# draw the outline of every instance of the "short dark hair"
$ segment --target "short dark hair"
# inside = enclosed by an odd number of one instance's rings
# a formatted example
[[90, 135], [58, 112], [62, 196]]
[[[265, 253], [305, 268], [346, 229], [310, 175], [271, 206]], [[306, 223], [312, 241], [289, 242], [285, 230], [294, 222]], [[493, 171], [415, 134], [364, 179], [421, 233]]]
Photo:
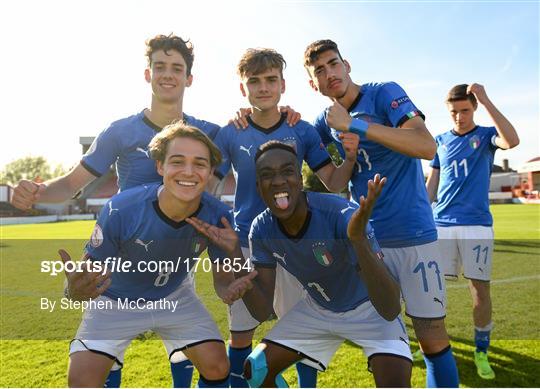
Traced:
[[265, 153], [271, 150], [276, 149], [281, 149], [287, 151], [291, 153], [296, 157], [297, 153], [294, 147], [289, 144], [279, 141], [275, 140], [271, 140], [261, 145], [257, 150], [255, 157], [255, 162]]
[[478, 105], [476, 97], [471, 93], [467, 93], [468, 84], [459, 84], [450, 89], [447, 95], [446, 99], [446, 103], [457, 101], [464, 101], [469, 100], [475, 109]]
[[318, 40], [308, 45], [305, 51], [304, 56], [304, 66], [306, 69], [315, 62], [320, 55], [325, 52], [330, 50], [336, 52], [341, 60], [343, 61], [343, 59], [336, 43], [328, 39]]
[[157, 51], [162, 50], [168, 55], [168, 51], [173, 50], [177, 51], [182, 56], [186, 63], [187, 68], [186, 71], [187, 76], [190, 76], [194, 60], [193, 46], [190, 40], [185, 40], [171, 33], [168, 35], [158, 35], [146, 41], [146, 54], [149, 68], [152, 64], [152, 54]]
[[283, 71], [286, 66], [286, 62], [281, 54], [272, 49], [266, 48], [249, 48], [243, 55], [237, 66], [238, 75], [243, 78], [248, 74], [255, 75], [259, 74], [273, 68], [277, 68], [280, 72], [281, 77], [283, 77]]

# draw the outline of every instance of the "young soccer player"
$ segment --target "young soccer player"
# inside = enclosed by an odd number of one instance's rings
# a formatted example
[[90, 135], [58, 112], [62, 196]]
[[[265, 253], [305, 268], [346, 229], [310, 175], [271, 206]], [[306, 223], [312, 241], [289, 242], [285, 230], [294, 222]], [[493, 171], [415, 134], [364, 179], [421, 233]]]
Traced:
[[256, 318], [262, 322], [271, 315], [277, 265], [295, 276], [308, 293], [283, 317], [246, 360], [245, 375], [251, 387], [285, 387], [281, 372], [292, 364], [301, 360], [321, 370], [326, 369], [331, 358], [341, 343], [347, 339], [363, 347], [378, 386], [410, 386], [411, 363], [406, 331], [399, 317], [400, 307], [399, 286], [389, 273], [378, 255], [379, 250], [368, 221], [372, 207], [384, 184], [378, 175], [369, 185], [369, 192], [359, 211], [357, 205], [337, 196], [302, 191], [301, 165], [294, 149], [285, 143], [272, 141], [262, 145], [256, 156], [257, 189], [268, 208], [253, 220], [250, 235], [251, 258], [258, 274], [253, 281], [254, 287], [244, 295], [244, 301]]
[[[469, 278], [469, 285], [473, 302], [473, 320], [475, 328], [474, 338], [476, 346], [474, 357], [478, 375], [484, 379], [495, 379], [495, 374], [488, 361], [487, 355], [493, 323], [492, 318], [492, 305], [490, 295], [490, 282], [492, 266], [493, 240], [492, 217], [489, 211], [488, 195], [490, 178], [495, 151], [499, 148], [509, 149], [519, 145], [519, 138], [513, 126], [494, 105], [488, 97], [483, 86], [478, 84], [463, 84], [452, 87], [447, 96], [446, 103], [455, 128], [435, 137], [438, 147], [426, 185], [430, 201], [438, 200], [433, 212], [437, 228], [443, 261], [442, 271], [448, 276], [457, 278], [462, 267], [464, 277]], [[483, 127], [475, 124], [473, 117], [479, 103], [484, 106], [494, 123], [494, 127]]]
[[458, 387], [458, 375], [444, 323], [445, 311], [445, 289], [439, 262], [440, 253], [437, 243], [437, 234], [426, 192], [421, 164], [418, 158], [432, 159], [436, 150], [436, 145], [424, 123], [423, 116], [400, 86], [393, 82], [381, 83], [355, 84], [350, 77], [351, 65], [342, 58], [336, 43], [330, 40], [319, 40], [309, 45], [305, 52], [304, 65], [309, 74], [311, 87], [333, 101], [333, 105], [318, 116], [314, 124], [325, 145], [335, 143], [343, 156], [340, 134], [353, 132], [359, 136], [358, 167], [351, 179], [350, 189], [355, 202], [367, 193], [367, 183], [375, 171], [388, 178], [388, 183], [373, 210], [372, 222], [384, 255], [384, 261], [395, 278], [399, 281], [407, 315], [411, 317], [416, 335], [425, 356], [428, 387]]
[[[216, 144], [223, 153], [225, 163], [215, 172], [218, 178], [225, 176], [232, 166], [237, 184], [235, 195], [234, 219], [245, 257], [249, 257], [248, 240], [249, 229], [253, 220], [266, 206], [256, 191], [255, 176], [255, 152], [260, 145], [270, 140], [279, 140], [290, 144], [295, 148], [299, 162], [305, 160], [312, 169], [329, 189], [338, 192], [347, 186], [356, 159], [357, 139], [350, 134], [341, 136], [346, 151], [344, 163], [338, 167], [334, 165], [327, 151], [321, 145], [321, 139], [313, 127], [302, 120], [292, 126], [287, 125], [284, 115], [279, 111], [278, 106], [281, 96], [285, 91], [285, 81], [282, 74], [286, 63], [282, 56], [273, 49], [248, 49], [241, 58], [237, 68], [241, 80], [240, 89], [242, 95], [248, 99], [252, 112], [246, 129], [238, 129], [232, 124], [221, 129], [215, 139]], [[245, 357], [250, 354], [253, 334], [259, 322], [252, 318], [242, 302], [238, 301], [231, 308], [231, 343], [229, 349], [229, 355], [231, 362], [231, 383], [233, 387], [248, 386], [241, 376]], [[303, 293], [302, 286], [279, 266], [277, 270], [278, 277], [274, 307], [278, 317], [283, 316], [301, 297]], [[304, 365], [298, 365], [300, 387], [314, 387], [316, 383], [316, 371]]]
[[[145, 80], [150, 84], [152, 91], [150, 107], [134, 115], [117, 121], [98, 135], [91, 147], [78, 164], [66, 175], [41, 183], [21, 179], [14, 189], [11, 204], [18, 208], [29, 209], [35, 202], [61, 202], [71, 198], [94, 179], [106, 173], [111, 165], [115, 162], [120, 191], [139, 185], [162, 181], [161, 177], [156, 170], [155, 161], [150, 158], [148, 147], [150, 140], [165, 126], [175, 121], [181, 120], [200, 129], [213, 139], [219, 129], [218, 125], [197, 119], [183, 112], [183, 98], [185, 89], [189, 87], [193, 81], [192, 68], [194, 60], [193, 46], [190, 42], [172, 34], [167, 36], [160, 34], [146, 42], [146, 55], [148, 65], [144, 72]], [[180, 352], [172, 357], [171, 369], [174, 387], [187, 387], [191, 384], [193, 368], [191, 362], [185, 359]], [[121, 380], [121, 370], [113, 370], [107, 383], [107, 387], [119, 387]]]
[[[207, 239], [199, 234], [187, 221], [194, 216], [209, 223], [228, 226], [229, 208], [204, 191], [214, 169], [221, 161], [220, 152], [208, 137], [196, 128], [177, 123], [167, 127], [150, 142], [149, 153], [157, 162], [158, 173], [163, 177], [163, 183], [148, 184], [127, 190], [113, 197], [102, 210], [86, 249], [86, 257], [102, 263], [109, 258], [120, 258], [125, 263], [131, 260], [131, 266], [121, 272], [113, 271], [110, 280], [102, 276], [96, 276], [94, 285], [102, 294], [98, 301], [111, 307], [104, 309], [94, 308], [86, 311], [76, 336], [70, 347], [69, 386], [74, 387], [102, 387], [112, 364], [122, 365], [124, 352], [133, 338], [150, 329], [162, 337], [169, 356], [183, 350], [200, 372], [199, 386], [228, 387], [229, 366], [226, 353], [217, 327], [195, 293], [193, 285], [188, 276], [194, 261], [207, 247]], [[254, 274], [235, 280], [233, 274], [221, 265], [224, 259], [241, 256], [238, 240], [223, 240], [209, 246], [216, 294], [228, 304], [241, 296]], [[121, 301], [143, 302], [148, 308], [123, 309]], [[71, 282], [69, 295], [78, 299], [87, 297]], [[151, 263], [168, 264], [165, 268], [150, 270]], [[177, 307], [173, 309], [158, 307], [166, 302]], [[63, 252], [63, 260], [70, 260], [68, 254]], [[76, 274], [67, 278], [72, 281]]]
[[[168, 36], [159, 35], [146, 42], [146, 53], [148, 66], [145, 70], [145, 79], [152, 87], [152, 95], [150, 107], [133, 116], [118, 120], [100, 134], [77, 166], [64, 176], [50, 180], [44, 183], [38, 183], [27, 180], [21, 180], [14, 189], [11, 204], [23, 210], [28, 209], [36, 202], [61, 202], [70, 198], [96, 178], [107, 172], [111, 164], [115, 163], [120, 191], [139, 185], [161, 181], [161, 176], [157, 173], [155, 163], [149, 156], [148, 145], [151, 139], [165, 126], [175, 121], [181, 120], [200, 129], [213, 139], [219, 129], [218, 125], [197, 119], [183, 112], [183, 99], [185, 88], [189, 87], [193, 80], [192, 69], [194, 58], [192, 43], [172, 34]], [[175, 387], [190, 387], [193, 369], [191, 362], [185, 359], [180, 352], [172, 356], [171, 370]], [[121, 380], [121, 370], [113, 370], [107, 383], [107, 387], [119, 387]], [[285, 107], [288, 121], [295, 122], [298, 116], [291, 108]]]

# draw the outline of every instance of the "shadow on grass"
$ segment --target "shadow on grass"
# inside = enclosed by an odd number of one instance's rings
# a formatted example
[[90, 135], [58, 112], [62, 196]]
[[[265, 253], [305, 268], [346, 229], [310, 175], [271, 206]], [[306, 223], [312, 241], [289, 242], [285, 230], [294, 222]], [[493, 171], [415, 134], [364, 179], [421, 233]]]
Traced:
[[[494, 252], [501, 253], [509, 253], [527, 255], [534, 255], [536, 256], [540, 255], [540, 241], [536, 240], [495, 240], [495, 245]], [[532, 251], [512, 250], [512, 248], [518, 249], [519, 248], [529, 248], [536, 249], [536, 251]]]
[[496, 374], [495, 380], [484, 380], [477, 376], [473, 353], [475, 346], [473, 340], [454, 337], [451, 337], [453, 350], [458, 366], [460, 377], [460, 382], [469, 387], [540, 387], [540, 377], [539, 373], [540, 365], [540, 360], [527, 355], [491, 344], [489, 350], [489, 357], [490, 363]]

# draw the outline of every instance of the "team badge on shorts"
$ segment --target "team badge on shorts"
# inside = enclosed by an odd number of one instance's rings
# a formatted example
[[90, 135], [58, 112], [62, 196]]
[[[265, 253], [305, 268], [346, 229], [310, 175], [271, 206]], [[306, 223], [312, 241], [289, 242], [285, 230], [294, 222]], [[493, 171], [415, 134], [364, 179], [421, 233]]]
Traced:
[[103, 242], [103, 235], [101, 227], [96, 223], [90, 239], [90, 245], [95, 248], [100, 247]]
[[317, 242], [312, 246], [312, 250], [317, 261], [320, 264], [327, 267], [328, 266], [332, 263], [333, 259], [331, 255], [325, 246], [323, 242]]

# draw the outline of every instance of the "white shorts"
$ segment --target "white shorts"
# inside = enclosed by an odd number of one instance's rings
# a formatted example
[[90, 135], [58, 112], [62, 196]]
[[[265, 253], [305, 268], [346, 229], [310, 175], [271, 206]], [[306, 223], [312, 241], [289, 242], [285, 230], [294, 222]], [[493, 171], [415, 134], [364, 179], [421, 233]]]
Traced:
[[339, 313], [324, 309], [317, 302], [307, 295], [274, 326], [264, 339], [268, 342], [275, 343], [303, 354], [304, 358], [301, 362], [323, 371], [327, 368], [331, 359], [341, 344], [346, 340], [350, 341], [362, 347], [365, 355], [370, 359], [379, 354], [390, 354], [401, 357], [411, 361], [411, 355], [407, 333], [404, 325], [400, 317], [392, 321], [387, 321], [378, 314], [370, 301], [364, 303], [350, 311]]
[[115, 361], [113, 369], [123, 365], [124, 353], [131, 341], [140, 334], [150, 330], [154, 331], [161, 337], [170, 359], [173, 354], [198, 344], [209, 341], [223, 341], [218, 328], [206, 309], [194, 292], [191, 280], [187, 279], [180, 287], [166, 298], [169, 302], [177, 301], [178, 305], [174, 309], [121, 309], [118, 305], [118, 301], [105, 296], [100, 296], [97, 300], [109, 304], [112, 309], [90, 309], [85, 312], [75, 338], [70, 345], [70, 354], [81, 351], [93, 351], [107, 356]]
[[[278, 318], [282, 317], [302, 299], [307, 293], [299, 281], [279, 264], [276, 265], [276, 272], [274, 298], [273, 305], [274, 311]], [[239, 332], [252, 330], [260, 324], [257, 320], [253, 318], [242, 300], [237, 300], [228, 308], [229, 316], [230, 330]], [[249, 258], [249, 248], [242, 247], [242, 252], [245, 258]]]
[[493, 227], [487, 226], [450, 226], [448, 227], [437, 227], [442, 259], [443, 271], [446, 277], [457, 278], [462, 268], [464, 278], [486, 281], [490, 281], [492, 269], [492, 262], [494, 239]]
[[406, 314], [412, 318], [429, 319], [443, 319], [446, 314], [446, 298], [444, 274], [441, 264], [439, 247], [437, 242], [432, 242], [423, 245], [399, 248], [382, 248], [385, 263], [390, 272], [399, 284], [406, 308]]

